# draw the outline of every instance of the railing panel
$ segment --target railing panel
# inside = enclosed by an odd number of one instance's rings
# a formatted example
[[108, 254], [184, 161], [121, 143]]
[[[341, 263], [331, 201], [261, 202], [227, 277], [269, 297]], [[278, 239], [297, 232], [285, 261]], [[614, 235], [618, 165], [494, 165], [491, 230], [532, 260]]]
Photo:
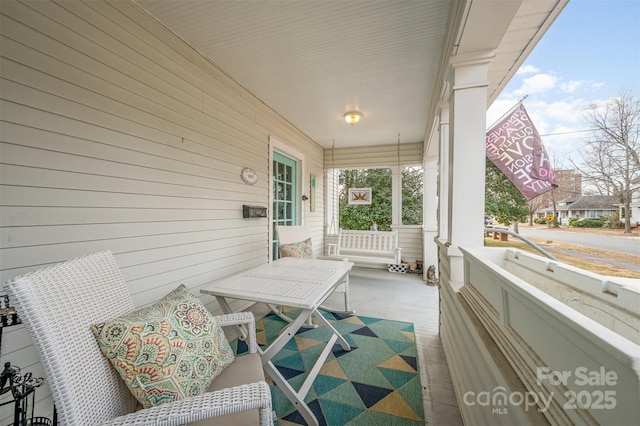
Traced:
[[[464, 255], [465, 280], [460, 294], [484, 328], [490, 335], [527, 389], [528, 394], [537, 401], [537, 406], [552, 424], [635, 424], [640, 416], [640, 379], [637, 367], [640, 363], [640, 346], [615, 332], [614, 324], [600, 323], [532, 285], [528, 281], [552, 281], [545, 274], [555, 274], [555, 286], [578, 287], [583, 286], [582, 294], [590, 293], [593, 301], [597, 298], [591, 282], [599, 276], [536, 256], [529, 255], [509, 249], [474, 248], [461, 249]], [[527, 261], [526, 281], [503, 267], [512, 262], [517, 262], [519, 258]], [[626, 312], [626, 325], [638, 330], [639, 315]], [[625, 311], [625, 301], [607, 304], [609, 311]], [[600, 300], [611, 302], [614, 298], [601, 291]], [[633, 290], [620, 284], [620, 291]], [[608, 319], [615, 322], [616, 314], [610, 314]], [[600, 277], [600, 283], [609, 281], [604, 277]]]

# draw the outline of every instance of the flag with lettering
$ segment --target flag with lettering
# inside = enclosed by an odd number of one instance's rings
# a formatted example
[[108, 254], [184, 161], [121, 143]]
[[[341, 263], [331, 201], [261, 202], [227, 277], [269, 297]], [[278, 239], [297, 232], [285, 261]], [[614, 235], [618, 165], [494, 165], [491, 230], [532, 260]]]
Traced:
[[522, 103], [520, 103], [512, 112], [507, 114], [486, 133], [486, 155], [508, 178], [525, 198], [529, 200], [558, 187], [548, 156], [537, 131], [530, 119]]

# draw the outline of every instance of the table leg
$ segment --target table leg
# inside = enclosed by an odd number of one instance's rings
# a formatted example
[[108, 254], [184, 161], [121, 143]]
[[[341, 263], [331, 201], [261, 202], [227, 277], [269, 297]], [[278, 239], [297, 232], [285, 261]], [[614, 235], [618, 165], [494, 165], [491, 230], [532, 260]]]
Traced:
[[230, 306], [224, 297], [220, 296], [215, 296], [216, 299], [224, 314], [229, 314], [233, 313]]
[[[319, 424], [317, 419], [304, 400], [320, 370], [331, 352], [336, 340], [344, 350], [351, 350], [350, 345], [334, 327], [316, 310], [301, 311], [299, 316], [279, 335], [265, 351], [260, 350], [262, 363], [265, 370], [279, 388], [299, 412], [308, 424], [316, 426]], [[322, 326], [327, 328], [332, 334], [325, 347], [303, 383], [298, 391], [291, 386], [277, 369], [271, 360], [274, 355], [278, 353], [312, 315], [316, 317]]]
[[[271, 360], [286, 344], [290, 340], [294, 337], [297, 332], [312, 314], [311, 310], [303, 310], [296, 319], [292, 322], [286, 328], [265, 350], [259, 349], [263, 366], [266, 372], [278, 387], [304, 418], [308, 425], [313, 426], [318, 426], [319, 423], [316, 417], [304, 401], [314, 377], [312, 377], [313, 371], [308, 376], [300, 390], [296, 391], [287, 381], [278, 370]], [[324, 359], [319, 362], [324, 362]]]
[[294, 337], [305, 321], [311, 316], [312, 312], [311, 310], [303, 310], [295, 320], [289, 324], [279, 336], [262, 352], [261, 357], [263, 366], [268, 361], [284, 347], [289, 340]]
[[316, 318], [320, 323], [324, 327], [333, 333], [333, 335], [337, 337], [338, 342], [345, 351], [350, 351], [351, 349], [350, 345], [344, 338], [329, 322], [329, 321], [324, 318], [321, 313], [316, 310], [313, 313]]
[[270, 360], [264, 366], [265, 372], [271, 377], [274, 382], [301, 415], [309, 426], [318, 426], [319, 422], [315, 415], [304, 401], [304, 398], [299, 395], [289, 384], [279, 372], [275, 366]]

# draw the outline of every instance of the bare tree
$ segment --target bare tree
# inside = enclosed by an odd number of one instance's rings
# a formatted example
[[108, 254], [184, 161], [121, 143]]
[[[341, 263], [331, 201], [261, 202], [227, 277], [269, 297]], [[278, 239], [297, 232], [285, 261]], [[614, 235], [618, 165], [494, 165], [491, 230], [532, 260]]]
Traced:
[[568, 198], [576, 198], [582, 195], [582, 175], [575, 170], [571, 169], [562, 169], [554, 158], [553, 167], [558, 187], [539, 196], [533, 199], [528, 202], [529, 214], [529, 225], [533, 224], [533, 217], [536, 212], [544, 208], [551, 208], [553, 213], [554, 220], [548, 226], [559, 227], [560, 221], [557, 208], [557, 202], [561, 201]]
[[625, 219], [625, 233], [631, 233], [631, 213], [630, 206], [632, 193], [637, 187], [640, 177], [640, 100], [627, 92], [621, 92], [619, 97], [610, 99], [603, 106], [597, 103], [591, 104], [585, 118], [594, 128], [593, 138], [586, 145], [580, 153], [582, 164], [578, 165], [572, 161], [573, 165], [583, 174], [583, 178], [593, 186], [600, 195], [619, 195]]
[[528, 222], [529, 226], [533, 226], [533, 219], [536, 212], [548, 206], [548, 193], [538, 196], [527, 202], [529, 213], [528, 218]]

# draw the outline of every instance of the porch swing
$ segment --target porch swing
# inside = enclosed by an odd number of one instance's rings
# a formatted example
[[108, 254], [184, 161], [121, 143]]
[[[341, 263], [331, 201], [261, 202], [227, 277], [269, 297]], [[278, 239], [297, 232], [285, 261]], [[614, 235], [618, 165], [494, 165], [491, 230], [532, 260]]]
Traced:
[[[329, 244], [328, 251], [328, 255], [341, 256], [345, 256], [351, 261], [358, 263], [375, 264], [386, 264], [389, 271], [394, 271], [401, 265], [401, 249], [398, 244], [399, 238], [399, 230], [381, 231], [377, 230], [377, 225], [373, 224], [369, 230], [347, 230], [339, 228], [337, 232], [338, 236], [337, 244]], [[400, 169], [400, 136], [398, 133], [397, 150], [397, 156], [398, 172]], [[354, 194], [364, 195], [370, 197], [372, 192], [368, 188], [367, 190], [357, 191], [354, 190]], [[398, 205], [401, 205], [402, 196], [401, 191], [396, 191], [399, 195], [400, 201]], [[334, 175], [334, 181], [337, 185], [337, 180]], [[335, 208], [333, 212], [335, 222]]]

